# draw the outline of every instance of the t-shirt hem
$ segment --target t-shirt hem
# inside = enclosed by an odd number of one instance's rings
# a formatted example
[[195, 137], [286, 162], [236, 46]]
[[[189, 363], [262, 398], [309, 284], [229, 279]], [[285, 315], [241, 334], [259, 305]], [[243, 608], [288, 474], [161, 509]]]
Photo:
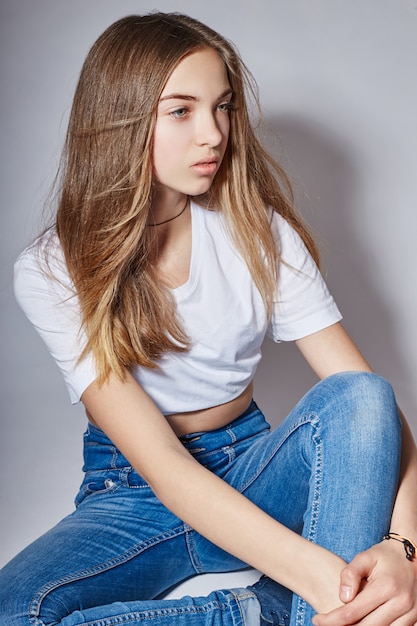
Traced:
[[323, 313], [322, 311], [303, 320], [302, 324], [297, 324], [297, 330], [291, 329], [285, 329], [285, 327], [281, 327], [276, 330], [271, 330], [267, 332], [267, 336], [277, 343], [284, 342], [289, 342], [296, 341], [327, 328], [341, 321], [343, 318], [340, 311], [324, 320], [323, 319]]

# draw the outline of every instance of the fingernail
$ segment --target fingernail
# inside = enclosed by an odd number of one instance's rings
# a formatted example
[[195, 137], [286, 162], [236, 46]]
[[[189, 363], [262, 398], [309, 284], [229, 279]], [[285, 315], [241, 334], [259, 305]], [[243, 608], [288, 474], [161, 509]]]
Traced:
[[342, 585], [340, 591], [340, 599], [344, 602], [349, 602], [352, 598], [352, 589], [350, 586]]

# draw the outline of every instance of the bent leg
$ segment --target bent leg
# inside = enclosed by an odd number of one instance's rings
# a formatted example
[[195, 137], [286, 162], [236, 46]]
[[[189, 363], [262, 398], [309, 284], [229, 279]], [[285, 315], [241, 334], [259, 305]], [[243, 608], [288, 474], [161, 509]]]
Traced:
[[[237, 459], [225, 476], [226, 480], [281, 523], [349, 561], [359, 552], [380, 541], [388, 529], [397, 487], [400, 456], [401, 426], [392, 389], [384, 379], [371, 373], [352, 372], [334, 375], [320, 382], [309, 391], [280, 426], [257, 442]], [[293, 603], [292, 624], [310, 624], [313, 611], [299, 597]], [[207, 550], [202, 537], [197, 544], [202, 553], [215, 557], [216, 549]]]
[[[1, 608], [8, 607], [8, 617], [0, 618], [0, 624], [21, 626], [50, 624], [68, 626], [84, 624], [106, 626], [127, 622], [134, 624], [157, 618], [159, 623], [200, 625], [211, 624], [258, 624], [260, 617], [260, 606], [252, 590], [218, 591], [206, 598], [148, 602], [145, 598], [154, 598], [169, 586], [202, 571], [219, 571], [219, 564], [230, 570], [237, 561], [228, 561], [224, 553], [174, 518], [167, 524], [156, 516], [162, 527], [149, 534], [148, 519], [126, 507], [123, 486], [110, 479], [110, 493], [90, 495], [79, 509], [13, 561], [0, 576]], [[371, 374], [342, 374], [322, 381], [301, 401], [283, 424], [269, 435], [264, 435], [247, 450], [231, 462], [224, 478], [282, 523], [349, 560], [353, 555], [379, 540], [387, 529], [396, 487], [399, 451], [399, 423], [392, 392], [383, 380]], [[295, 598], [291, 624], [310, 624], [312, 612], [301, 599]], [[109, 496], [118, 510], [105, 517]], [[127, 522], [116, 535], [112, 534], [115, 520]], [[148, 506], [160, 506], [154, 495], [149, 493]], [[146, 531], [141, 539], [134, 534], [144, 526]], [[224, 453], [234, 459], [233, 451], [224, 449]], [[142, 491], [145, 485], [135, 483], [134, 488]], [[72, 523], [72, 534], [67, 532]]]
[[[388, 530], [397, 487], [400, 458], [400, 423], [392, 389], [383, 379], [372, 374], [351, 373], [336, 375], [320, 383], [298, 409], [300, 424], [305, 424], [299, 430], [302, 459], [310, 471], [308, 483], [307, 504], [303, 517], [302, 536], [327, 548], [349, 562], [358, 553], [379, 542]], [[294, 625], [310, 624], [313, 611], [301, 598], [294, 598], [292, 614]]]

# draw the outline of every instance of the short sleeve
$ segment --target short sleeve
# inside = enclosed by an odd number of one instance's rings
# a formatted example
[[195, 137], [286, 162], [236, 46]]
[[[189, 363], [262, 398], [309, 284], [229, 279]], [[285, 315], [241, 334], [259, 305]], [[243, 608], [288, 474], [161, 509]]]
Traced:
[[85, 336], [81, 328], [81, 317], [78, 299], [68, 274], [62, 252], [56, 240], [48, 244], [48, 264], [44, 259], [44, 244], [40, 240], [20, 254], [14, 266], [14, 286], [16, 298], [26, 316], [39, 334], [62, 373], [73, 405], [78, 402], [83, 392], [97, 377], [92, 354], [79, 361], [85, 342]]
[[272, 220], [272, 227], [282, 261], [279, 268], [278, 285], [277, 295], [275, 299], [272, 318], [267, 333], [276, 342], [297, 340], [323, 329], [341, 320], [342, 316], [316, 264], [309, 253], [301, 238], [283, 217], [275, 213]]

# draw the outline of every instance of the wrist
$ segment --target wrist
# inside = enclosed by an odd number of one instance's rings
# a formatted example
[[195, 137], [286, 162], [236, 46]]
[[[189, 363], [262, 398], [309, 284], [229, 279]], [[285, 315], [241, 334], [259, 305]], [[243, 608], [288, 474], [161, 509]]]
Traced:
[[392, 540], [397, 542], [403, 545], [405, 556], [408, 561], [414, 561], [417, 556], [417, 546], [412, 540], [405, 536], [394, 532], [390, 532], [384, 536], [382, 540]]
[[342, 570], [346, 567], [346, 562], [335, 554], [318, 546], [317, 544], [311, 544], [311, 548], [315, 550], [314, 558], [303, 564], [303, 575], [299, 582], [302, 582], [302, 588], [293, 590], [306, 600], [317, 612], [322, 614], [327, 613], [343, 605], [339, 597], [340, 578]]

